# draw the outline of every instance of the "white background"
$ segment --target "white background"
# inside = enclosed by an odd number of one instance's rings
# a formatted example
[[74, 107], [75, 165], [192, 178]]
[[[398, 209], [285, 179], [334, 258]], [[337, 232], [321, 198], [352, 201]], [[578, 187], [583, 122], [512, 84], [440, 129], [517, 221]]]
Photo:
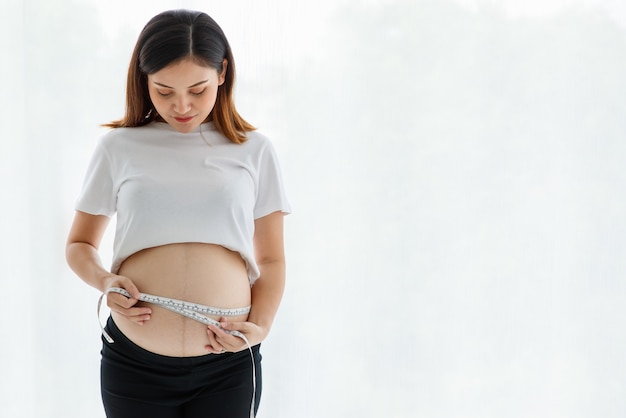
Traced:
[[[237, 104], [242, 115], [275, 141], [295, 214], [287, 216], [288, 288], [272, 333], [264, 345], [264, 389], [259, 418], [299, 417], [508, 417], [626, 417], [626, 216], [626, 141], [626, 6], [619, 0], [478, 0], [262, 1], [2, 0], [0, 19], [0, 190], [2, 194], [0, 229], [1, 314], [0, 319], [0, 417], [102, 417], [99, 393], [99, 331], [95, 308], [98, 294], [71, 274], [64, 261], [64, 243], [86, 165], [98, 137], [104, 132], [98, 125], [123, 115], [126, 68], [137, 36], [149, 18], [166, 9], [183, 7], [206, 11], [221, 24], [233, 47], [238, 71]], [[105, 243], [102, 258], [110, 262], [110, 244]]]

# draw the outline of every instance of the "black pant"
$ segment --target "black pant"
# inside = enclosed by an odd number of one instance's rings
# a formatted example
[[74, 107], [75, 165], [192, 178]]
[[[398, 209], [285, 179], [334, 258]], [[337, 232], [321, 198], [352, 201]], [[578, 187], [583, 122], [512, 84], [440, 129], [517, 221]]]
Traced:
[[[105, 328], [115, 342], [110, 344], [103, 339], [101, 370], [101, 392], [107, 418], [196, 418], [249, 418], [253, 392], [252, 373], [252, 360], [248, 349], [237, 353], [211, 354], [194, 357], [170, 357], [149, 352], [130, 341], [118, 328], [110, 317]], [[261, 394], [261, 362], [260, 345], [252, 347], [256, 370], [256, 392], [254, 409], [256, 414]]]

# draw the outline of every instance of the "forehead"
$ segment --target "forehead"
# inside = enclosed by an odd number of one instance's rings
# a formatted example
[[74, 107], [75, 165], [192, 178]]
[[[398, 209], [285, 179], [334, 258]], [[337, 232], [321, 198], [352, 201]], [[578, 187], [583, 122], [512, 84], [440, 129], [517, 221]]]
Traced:
[[169, 65], [158, 71], [152, 74], [148, 75], [148, 79], [153, 82], [162, 84], [176, 88], [186, 88], [199, 82], [204, 81], [210, 81], [218, 78], [217, 70], [211, 67], [199, 64], [197, 61], [190, 59], [185, 59]]

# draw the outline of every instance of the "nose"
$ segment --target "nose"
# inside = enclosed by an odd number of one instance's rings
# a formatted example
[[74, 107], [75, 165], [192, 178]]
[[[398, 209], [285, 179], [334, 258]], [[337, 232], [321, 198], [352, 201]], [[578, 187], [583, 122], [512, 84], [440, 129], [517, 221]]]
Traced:
[[175, 99], [173, 103], [173, 110], [177, 113], [181, 115], [185, 114], [189, 109], [190, 111], [191, 104], [189, 100], [186, 96], [182, 95]]

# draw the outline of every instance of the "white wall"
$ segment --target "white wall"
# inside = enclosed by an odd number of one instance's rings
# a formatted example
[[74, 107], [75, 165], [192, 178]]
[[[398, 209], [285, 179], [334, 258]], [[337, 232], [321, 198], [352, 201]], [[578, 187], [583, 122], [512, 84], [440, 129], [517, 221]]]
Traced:
[[[4, 274], [0, 322], [0, 417], [102, 417], [99, 393], [99, 331], [95, 311], [97, 292], [80, 282], [64, 264], [64, 243], [86, 162], [101, 131], [97, 124], [122, 116], [126, 66], [138, 33], [149, 18], [162, 10], [181, 7], [205, 10], [222, 25], [234, 49], [239, 74], [237, 97], [240, 112], [275, 140], [295, 213], [287, 218], [288, 289], [272, 334], [264, 345], [264, 391], [259, 417], [547, 417], [623, 417], [626, 413], [626, 327], [626, 196], [626, 141], [626, 6], [611, 0], [499, 0], [188, 1], [4, 0], [0, 17], [0, 81], [0, 189], [4, 195], [0, 223], [0, 271]], [[102, 256], [108, 262], [111, 250], [107, 245]]]

